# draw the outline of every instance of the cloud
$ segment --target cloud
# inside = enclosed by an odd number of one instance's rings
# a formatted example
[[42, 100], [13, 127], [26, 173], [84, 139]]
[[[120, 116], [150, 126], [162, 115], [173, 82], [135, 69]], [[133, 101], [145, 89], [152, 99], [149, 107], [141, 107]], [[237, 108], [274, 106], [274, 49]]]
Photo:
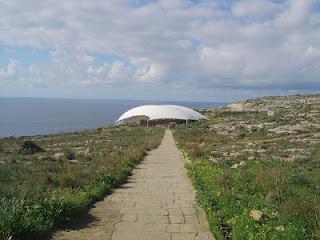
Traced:
[[233, 79], [240, 75], [243, 71], [246, 66], [246, 62], [241, 52], [237, 52], [227, 48], [225, 49], [221, 48], [217, 49], [205, 47], [200, 49], [199, 53], [200, 55], [200, 64], [199, 68], [201, 68], [201, 72], [208, 75], [208, 78], [216, 79], [219, 81], [225, 82], [228, 79]]
[[122, 83], [130, 81], [130, 77], [134, 74], [132, 67], [125, 64], [119, 61], [115, 61], [97, 66], [95, 66], [95, 57], [87, 54], [87, 53], [79, 51], [67, 50], [58, 45], [57, 44], [50, 54], [51, 63], [43, 64], [33, 64], [26, 69], [29, 77], [29, 82], [39, 86], [50, 86], [60, 84], [68, 86], [73, 85], [100, 85], [118, 82], [122, 82]]
[[[50, 48], [50, 62], [43, 64], [32, 64], [24, 68], [25, 82], [41, 86], [62, 85], [96, 85], [120, 83], [134, 83], [141, 84], [162, 82], [174, 86], [191, 85], [198, 90], [210, 88], [249, 89], [266, 88], [297, 89], [320, 88], [320, 54], [320, 13], [313, 8], [320, 1], [312, 0], [290, 0], [278, 1], [264, 0], [256, 1], [250, 0], [230, 1], [206, 0], [200, 1], [178, 0], [144, 1], [139, 4], [132, 0], [86, 1], [70, 0], [64, 3], [48, 0], [34, 0], [26, 2], [21, 0], [9, 0], [0, 2], [0, 42], [15, 46], [25, 46], [33, 48]], [[113, 60], [98, 64], [93, 53], [118, 55], [121, 60]], [[8, 66], [0, 70], [0, 79], [8, 79]]]
[[18, 77], [20, 69], [19, 63], [20, 62], [15, 59], [11, 59], [8, 65], [1, 69], [0, 70], [0, 85], [3, 85], [10, 82], [10, 80], [16, 80], [19, 76]]
[[308, 15], [311, 14], [313, 4], [317, 1], [313, 0], [303, 0], [305, 1], [297, 0], [292, 0], [287, 2], [286, 10], [278, 16], [275, 20], [275, 25], [279, 27], [298, 27], [304, 24], [308, 24], [308, 21], [310, 21], [310, 19]]
[[232, 10], [233, 14], [236, 16], [241, 17], [256, 18], [260, 19], [265, 17], [269, 17], [273, 16], [278, 13], [281, 8], [281, 4], [278, 4], [268, 0], [245, 0], [243, 1], [238, 1], [233, 5]]

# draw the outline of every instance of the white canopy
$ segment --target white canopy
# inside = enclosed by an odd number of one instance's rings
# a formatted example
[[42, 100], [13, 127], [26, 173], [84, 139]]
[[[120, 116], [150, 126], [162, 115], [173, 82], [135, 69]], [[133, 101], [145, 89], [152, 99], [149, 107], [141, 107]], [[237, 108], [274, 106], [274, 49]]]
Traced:
[[189, 108], [181, 106], [175, 105], [146, 105], [142, 106], [136, 107], [122, 114], [116, 122], [116, 124], [118, 124], [126, 120], [133, 119], [136, 117], [142, 117], [142, 116], [149, 120], [169, 119], [190, 120], [194, 120], [207, 119], [203, 115]]

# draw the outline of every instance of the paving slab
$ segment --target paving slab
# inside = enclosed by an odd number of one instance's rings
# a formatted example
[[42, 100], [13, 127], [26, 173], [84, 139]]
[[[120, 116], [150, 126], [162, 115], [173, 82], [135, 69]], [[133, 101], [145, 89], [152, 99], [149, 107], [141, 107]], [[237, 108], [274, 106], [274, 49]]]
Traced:
[[89, 213], [92, 220], [81, 226], [76, 226], [70, 229], [58, 232], [54, 234], [53, 239], [61, 240], [78, 239], [133, 240], [155, 240], [160, 239], [168, 240], [181, 239], [186, 240], [191, 239], [198, 240], [202, 239], [209, 240], [215, 240], [209, 229], [204, 213], [195, 200], [195, 192], [190, 180], [187, 175], [185, 167], [185, 160], [175, 144], [171, 131], [166, 130], [164, 137], [160, 145], [157, 149], [150, 151], [143, 161], [133, 170], [133, 174], [129, 177], [128, 182], [108, 196], [103, 201], [96, 203]]

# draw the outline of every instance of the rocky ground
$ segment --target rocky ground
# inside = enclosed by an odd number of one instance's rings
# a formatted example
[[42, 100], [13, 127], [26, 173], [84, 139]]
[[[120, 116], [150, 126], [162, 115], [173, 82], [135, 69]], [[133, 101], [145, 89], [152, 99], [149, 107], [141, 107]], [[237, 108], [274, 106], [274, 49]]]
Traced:
[[[285, 161], [296, 161], [308, 159], [313, 151], [319, 146], [320, 140], [320, 95], [302, 96], [267, 97], [230, 104], [220, 109], [208, 110], [203, 112], [209, 117], [209, 123], [208, 127], [210, 131], [232, 139], [238, 141], [241, 145], [238, 144], [219, 148], [222, 151], [213, 151], [212, 159], [214, 160], [214, 155], [221, 154], [228, 158], [236, 157], [244, 153], [259, 155], [260, 158], [269, 158]], [[280, 146], [279, 143], [282, 143], [287, 146]]]
[[320, 147], [320, 94], [315, 95], [301, 95], [274, 97], [266, 97], [234, 103], [218, 109], [209, 109], [201, 111], [208, 117], [207, 121], [183, 127], [175, 131], [175, 136], [180, 146], [188, 155], [192, 162], [189, 168], [189, 173], [193, 180], [198, 192], [199, 201], [206, 207], [211, 227], [218, 239], [228, 238], [253, 239], [320, 239]]

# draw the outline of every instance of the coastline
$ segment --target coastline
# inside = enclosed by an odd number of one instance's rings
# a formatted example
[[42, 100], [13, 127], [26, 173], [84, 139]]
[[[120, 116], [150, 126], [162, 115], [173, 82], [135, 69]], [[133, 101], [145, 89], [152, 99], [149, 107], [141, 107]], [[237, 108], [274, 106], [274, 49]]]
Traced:
[[224, 105], [224, 103], [196, 102], [155, 101], [135, 100], [107, 100], [67, 99], [31, 99], [26, 98], [22, 99], [10, 99], [6, 101], [0, 101], [0, 138], [13, 136], [15, 137], [24, 136], [45, 135], [77, 131], [81, 131], [87, 129], [92, 129], [108, 125], [112, 125], [122, 113], [133, 107], [148, 104], [173, 104], [184, 105], [193, 108], [212, 107], [220, 105]]

